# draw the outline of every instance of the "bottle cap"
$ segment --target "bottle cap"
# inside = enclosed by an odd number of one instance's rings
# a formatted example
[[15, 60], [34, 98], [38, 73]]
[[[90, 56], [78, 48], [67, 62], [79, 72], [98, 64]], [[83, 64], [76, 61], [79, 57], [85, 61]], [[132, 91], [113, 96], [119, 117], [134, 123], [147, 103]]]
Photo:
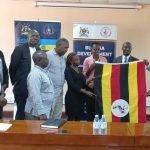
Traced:
[[95, 115], [95, 117], [100, 117], [97, 115]]
[[105, 115], [103, 113], [102, 118], [105, 118]]

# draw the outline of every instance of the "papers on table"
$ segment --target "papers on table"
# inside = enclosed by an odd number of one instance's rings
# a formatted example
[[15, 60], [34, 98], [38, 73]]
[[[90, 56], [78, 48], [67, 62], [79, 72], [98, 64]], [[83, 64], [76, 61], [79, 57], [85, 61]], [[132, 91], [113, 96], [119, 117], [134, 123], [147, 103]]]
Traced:
[[0, 131], [7, 131], [12, 125], [13, 124], [5, 123], [0, 123]]

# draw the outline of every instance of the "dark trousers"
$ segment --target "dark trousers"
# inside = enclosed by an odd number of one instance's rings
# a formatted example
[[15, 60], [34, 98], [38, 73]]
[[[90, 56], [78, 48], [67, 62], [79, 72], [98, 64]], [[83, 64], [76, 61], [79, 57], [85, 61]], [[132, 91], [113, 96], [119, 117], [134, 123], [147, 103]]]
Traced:
[[[99, 115], [100, 119], [103, 113], [103, 107], [102, 103], [98, 98], [97, 100], [97, 96], [95, 97], [88, 97], [87, 95], [86, 99], [86, 103], [87, 113], [87, 120], [89, 121], [93, 121], [95, 117], [95, 114]], [[88, 87], [87, 86], [87, 90], [93, 92], [91, 93], [95, 93], [94, 89], [92, 89]]]
[[[89, 121], [93, 121], [95, 116], [95, 98], [93, 97], [86, 96], [86, 102], [87, 116], [87, 120]], [[87, 90], [92, 92], [93, 93], [94, 93], [94, 89], [88, 88], [87, 86]]]
[[0, 119], [4, 118], [3, 117], [3, 107], [0, 106]]
[[24, 120], [25, 118], [25, 107], [27, 96], [28, 96], [26, 92], [24, 94], [20, 95], [14, 94], [15, 97], [15, 101], [17, 105], [17, 110], [15, 118], [15, 120]]
[[75, 115], [71, 116], [73, 115], [68, 115], [68, 121], [80, 121], [81, 120], [81, 116], [73, 116]]

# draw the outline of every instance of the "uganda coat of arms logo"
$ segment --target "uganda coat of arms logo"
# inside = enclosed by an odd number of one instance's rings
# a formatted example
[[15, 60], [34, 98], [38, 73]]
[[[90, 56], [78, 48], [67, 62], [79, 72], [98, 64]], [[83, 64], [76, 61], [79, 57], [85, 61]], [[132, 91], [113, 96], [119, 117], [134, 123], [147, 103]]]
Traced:
[[88, 27], [80, 27], [79, 36], [82, 37], [88, 37], [89, 35], [89, 31]]

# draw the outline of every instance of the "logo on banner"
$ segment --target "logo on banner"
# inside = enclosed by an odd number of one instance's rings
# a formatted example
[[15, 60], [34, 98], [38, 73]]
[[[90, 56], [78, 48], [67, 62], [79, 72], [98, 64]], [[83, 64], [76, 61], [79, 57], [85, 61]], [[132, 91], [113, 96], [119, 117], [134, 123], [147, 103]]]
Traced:
[[43, 29], [43, 34], [47, 36], [53, 35], [54, 34], [54, 30], [53, 26], [47, 25], [45, 25]]
[[28, 33], [31, 29], [29, 24], [21, 24], [21, 35], [27, 35]]
[[126, 101], [122, 99], [117, 99], [119, 100], [114, 101], [112, 105], [112, 112], [114, 116], [118, 117], [122, 117], [126, 116], [129, 112], [129, 105]]
[[89, 37], [89, 31], [88, 27], [80, 27], [79, 36], [82, 37]]
[[111, 34], [111, 29], [108, 27], [103, 27], [100, 32], [100, 35], [105, 38], [106, 38], [110, 37], [112, 33]]

